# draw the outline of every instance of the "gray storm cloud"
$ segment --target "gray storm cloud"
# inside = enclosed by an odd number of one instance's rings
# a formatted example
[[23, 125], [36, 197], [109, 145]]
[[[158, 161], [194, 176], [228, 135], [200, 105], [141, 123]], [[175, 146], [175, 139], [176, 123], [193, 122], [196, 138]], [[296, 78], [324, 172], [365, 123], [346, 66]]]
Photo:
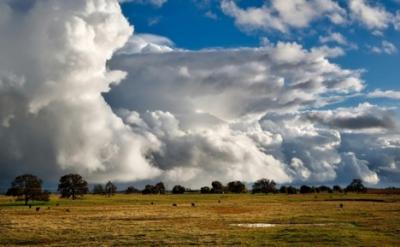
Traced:
[[[148, 34], [132, 35], [133, 29], [122, 14], [117, 0], [36, 0], [32, 1], [1, 1], [0, 7], [0, 179], [7, 179], [23, 172], [30, 172], [49, 179], [66, 172], [80, 172], [92, 182], [110, 180], [120, 181], [157, 180], [197, 187], [216, 179], [226, 181], [236, 179], [251, 182], [262, 177], [273, 179], [280, 183], [295, 182], [332, 183], [358, 177], [371, 184], [396, 182], [395, 174], [399, 174], [400, 161], [399, 134], [397, 121], [388, 109], [366, 104], [355, 107], [326, 110], [317, 109], [362, 90], [365, 86], [359, 71], [344, 69], [329, 61], [329, 56], [338, 56], [339, 51], [325, 47], [306, 50], [300, 44], [280, 42], [257, 48], [219, 49], [199, 51], [188, 51], [176, 49], [168, 38]], [[364, 150], [379, 151], [379, 156], [368, 153]]]

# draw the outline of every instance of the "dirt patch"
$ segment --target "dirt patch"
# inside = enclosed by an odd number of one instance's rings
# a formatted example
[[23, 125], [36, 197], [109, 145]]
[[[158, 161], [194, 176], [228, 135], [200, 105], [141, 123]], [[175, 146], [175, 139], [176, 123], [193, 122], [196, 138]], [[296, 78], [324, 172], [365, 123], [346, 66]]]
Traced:
[[214, 208], [214, 210], [216, 213], [223, 214], [240, 214], [249, 213], [254, 211], [253, 209], [238, 207], [218, 207]]
[[286, 227], [299, 226], [306, 227], [325, 226], [333, 226], [346, 225], [343, 223], [298, 223], [281, 224], [259, 223], [243, 223], [239, 224], [231, 224], [231, 226], [234, 226], [246, 228], [263, 228], [282, 227], [280, 226]]
[[383, 199], [377, 199], [361, 198], [342, 198], [340, 199], [327, 199], [324, 201], [346, 201], [363, 202], [388, 202], [390, 201], [386, 201]]

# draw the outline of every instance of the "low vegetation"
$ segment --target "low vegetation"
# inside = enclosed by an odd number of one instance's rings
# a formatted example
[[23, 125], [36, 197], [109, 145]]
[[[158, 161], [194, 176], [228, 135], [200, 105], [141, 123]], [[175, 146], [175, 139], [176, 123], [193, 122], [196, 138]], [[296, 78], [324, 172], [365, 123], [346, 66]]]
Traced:
[[364, 193], [345, 193], [296, 194], [288, 195], [279, 193], [261, 194], [242, 193], [238, 194], [210, 194], [188, 193], [175, 195], [176, 194], [117, 194], [111, 197], [100, 195], [87, 195], [77, 200], [61, 198], [57, 195], [52, 195], [49, 202], [31, 201], [33, 207], [24, 206], [24, 202], [15, 202], [12, 197], [0, 196], [0, 246], [26, 245], [31, 246], [184, 246], [192, 245], [213, 246], [359, 246], [400, 246], [400, 195], [379, 195]]
[[176, 185], [169, 192], [162, 182], [153, 185], [149, 184], [142, 190], [130, 186], [119, 193], [116, 186], [111, 182], [96, 185], [88, 196], [88, 184], [79, 174], [69, 174], [60, 178], [58, 189], [59, 194], [52, 195], [42, 190], [42, 180], [32, 175], [26, 174], [15, 178], [6, 196], [0, 196], [0, 246], [20, 245], [39, 246], [109, 245], [144, 246], [208, 245], [219, 246], [233, 246], [237, 245], [252, 246], [294, 246], [400, 246], [400, 194], [397, 188], [379, 189], [367, 189], [359, 179], [355, 179], [344, 189], [337, 185], [332, 187], [322, 185], [317, 187], [305, 185], [298, 188], [290, 185], [283, 185], [278, 188], [274, 180], [262, 179], [255, 182], [249, 192], [246, 188], [246, 184], [240, 181], [232, 181], [225, 185], [218, 181], [212, 181], [211, 187], [205, 186], [198, 191], [194, 191], [181, 185]]

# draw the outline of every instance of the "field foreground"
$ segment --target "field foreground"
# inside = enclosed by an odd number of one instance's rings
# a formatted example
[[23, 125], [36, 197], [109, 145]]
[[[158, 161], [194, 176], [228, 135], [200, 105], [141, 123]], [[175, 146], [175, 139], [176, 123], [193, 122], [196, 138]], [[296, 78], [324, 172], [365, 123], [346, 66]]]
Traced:
[[248, 194], [234, 195], [213, 195], [186, 194], [182, 195], [116, 195], [110, 198], [90, 195], [80, 200], [62, 200], [54, 196], [49, 203], [36, 203], [30, 208], [14, 202], [11, 197], [0, 197], [0, 246], [22, 245], [37, 246], [164, 246], [172, 245], [253, 246], [267, 245], [274, 246], [296, 245], [307, 246], [400, 246], [400, 195], [317, 194], [303, 195], [252, 195]]

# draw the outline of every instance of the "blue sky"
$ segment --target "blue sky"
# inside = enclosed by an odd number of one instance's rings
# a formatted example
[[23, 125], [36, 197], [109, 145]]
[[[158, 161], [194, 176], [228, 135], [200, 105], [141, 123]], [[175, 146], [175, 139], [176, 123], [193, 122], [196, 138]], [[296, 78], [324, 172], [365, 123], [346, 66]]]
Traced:
[[[333, 25], [326, 20], [311, 22], [308, 28], [294, 29], [287, 33], [283, 33], [275, 30], [244, 30], [235, 25], [235, 19], [226, 15], [221, 8], [220, 1], [214, 0], [168, 0], [161, 6], [133, 2], [123, 3], [122, 8], [123, 13], [135, 28], [135, 33], [150, 33], [166, 37], [173, 41], [176, 47], [192, 50], [197, 50], [217, 47], [221, 48], [254, 47], [260, 46], [262, 38], [267, 38], [271, 42], [275, 43], [279, 41], [296, 42], [308, 49], [322, 45], [319, 37], [328, 35], [332, 33], [340, 33], [350, 43], [357, 46], [356, 49], [347, 47], [344, 55], [330, 60], [348, 69], [360, 69], [364, 70], [362, 77], [366, 83], [365, 92], [371, 92], [377, 89], [384, 90], [400, 90], [400, 69], [398, 69], [400, 62], [400, 56], [398, 50], [390, 54], [373, 52], [371, 47], [379, 47], [383, 41], [387, 41], [400, 48], [400, 31], [391, 26], [380, 31], [380, 35], [372, 34], [375, 30], [367, 28], [362, 23], [354, 21], [350, 24], [342, 25]], [[389, 13], [395, 13], [400, 7], [399, 1], [393, 0], [364, 2], [371, 6], [385, 9]], [[268, 1], [256, 0], [237, 1], [237, 5], [242, 8], [259, 8], [265, 4], [269, 4]], [[398, 99], [375, 98], [368, 101], [372, 103], [390, 106], [400, 106]], [[338, 104], [340, 106], [352, 106], [366, 100], [362, 97], [357, 97]], [[342, 0], [337, 2], [341, 7], [346, 8], [347, 1]], [[332, 41], [328, 46], [336, 46]], [[400, 113], [399, 109], [395, 110]]]
[[[260, 46], [260, 38], [267, 37], [272, 43], [281, 40], [298, 42], [308, 48], [320, 45], [318, 38], [330, 32], [339, 32], [350, 41], [360, 46], [357, 50], [348, 50], [344, 56], [333, 60], [339, 64], [352, 69], [366, 69], [363, 77], [368, 83], [368, 90], [379, 88], [386, 90], [400, 90], [400, 71], [397, 67], [400, 63], [400, 57], [398, 53], [390, 54], [378, 54], [371, 51], [367, 46], [378, 46], [384, 39], [400, 47], [400, 32], [391, 27], [386, 30], [379, 36], [373, 35], [371, 31], [358, 24], [336, 27], [325, 22], [316, 22], [311, 24], [309, 28], [297, 30], [290, 34], [284, 34], [274, 31], [242, 31], [234, 24], [234, 19], [224, 14], [221, 10], [219, 1], [211, 1], [207, 4], [197, 1], [170, 0], [160, 7], [149, 4], [126, 3], [122, 4], [123, 13], [134, 26], [137, 33], [151, 33], [167, 37], [173, 41], [177, 47], [194, 50], [215, 47], [222, 47], [226, 48], [247, 46], [251, 47]], [[384, 6], [388, 12], [395, 12], [400, 6], [395, 0], [389, 1], [374, 1], [374, 4]], [[241, 1], [238, 5], [244, 8], [261, 6], [264, 1]], [[206, 13], [213, 13], [216, 18], [210, 18]], [[316, 32], [310, 35], [310, 29]]]

